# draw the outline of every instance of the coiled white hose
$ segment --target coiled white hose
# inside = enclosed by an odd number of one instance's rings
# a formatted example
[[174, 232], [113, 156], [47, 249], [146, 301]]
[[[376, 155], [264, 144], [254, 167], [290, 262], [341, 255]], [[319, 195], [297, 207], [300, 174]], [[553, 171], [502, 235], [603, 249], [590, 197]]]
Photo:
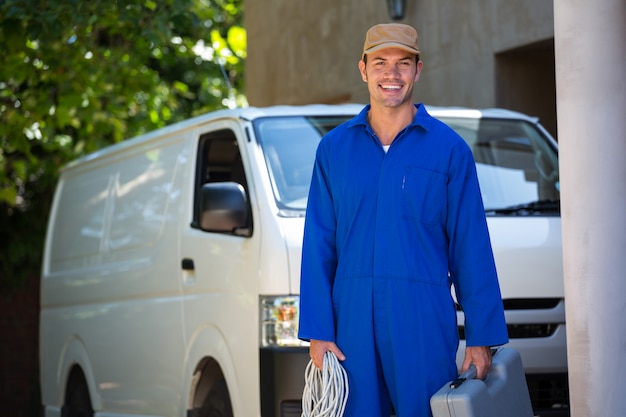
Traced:
[[316, 367], [310, 360], [305, 371], [305, 384], [302, 399], [302, 413], [301, 417], [342, 417], [344, 413], [349, 393], [348, 380], [346, 372], [333, 352], [326, 352], [324, 356], [323, 367], [323, 371]]

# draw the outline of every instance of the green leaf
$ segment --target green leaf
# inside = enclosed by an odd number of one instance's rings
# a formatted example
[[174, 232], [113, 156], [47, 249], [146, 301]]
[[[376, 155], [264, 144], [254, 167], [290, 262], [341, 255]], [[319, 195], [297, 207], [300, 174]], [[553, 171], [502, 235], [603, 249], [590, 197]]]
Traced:
[[14, 206], [16, 202], [17, 196], [17, 192], [15, 188], [13, 187], [3, 187], [1, 188], [0, 189], [0, 201], [1, 201], [11, 206]]
[[228, 30], [227, 41], [228, 39], [228, 44], [233, 52], [240, 58], [245, 58], [247, 54], [247, 35], [245, 29], [241, 27], [237, 26], [233, 26]]

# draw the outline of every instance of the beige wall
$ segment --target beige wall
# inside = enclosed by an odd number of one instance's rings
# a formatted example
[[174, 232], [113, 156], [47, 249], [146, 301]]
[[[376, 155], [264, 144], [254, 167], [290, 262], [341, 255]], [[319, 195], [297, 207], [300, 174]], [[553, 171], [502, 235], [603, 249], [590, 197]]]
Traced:
[[385, 1], [363, 1], [364, 5], [357, 0], [244, 0], [244, 23], [248, 36], [248, 56], [246, 62], [246, 94], [251, 105], [262, 106], [277, 104], [297, 104], [345, 101], [362, 101], [368, 98], [361, 93], [364, 87], [360, 79], [357, 66], [366, 30], [373, 24], [386, 17]]
[[[513, 1], [509, 0], [407, 0], [407, 13], [403, 23], [411, 24], [418, 30], [424, 68], [421, 78], [415, 90], [415, 100], [435, 105], [459, 105], [475, 107], [503, 106], [539, 116], [550, 125], [555, 121], [554, 57], [552, 42], [554, 29], [552, 0]], [[246, 94], [251, 105], [292, 104], [350, 102], [367, 102], [369, 96], [357, 70], [365, 32], [371, 25], [390, 21], [384, 0], [245, 0], [245, 25], [248, 35], [248, 57], [246, 63]], [[532, 45], [548, 45], [548, 49], [533, 48]], [[526, 55], [513, 53], [518, 50], [525, 51]]]

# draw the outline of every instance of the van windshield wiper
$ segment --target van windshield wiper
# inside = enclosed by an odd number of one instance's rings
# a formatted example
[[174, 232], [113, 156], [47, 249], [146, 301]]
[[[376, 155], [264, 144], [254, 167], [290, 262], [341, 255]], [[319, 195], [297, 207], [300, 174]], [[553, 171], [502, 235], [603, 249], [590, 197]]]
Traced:
[[500, 214], [509, 214], [522, 216], [525, 215], [532, 215], [548, 213], [560, 213], [560, 200], [539, 200], [537, 201], [521, 204], [500, 208], [492, 208], [484, 210], [487, 214], [491, 213]]

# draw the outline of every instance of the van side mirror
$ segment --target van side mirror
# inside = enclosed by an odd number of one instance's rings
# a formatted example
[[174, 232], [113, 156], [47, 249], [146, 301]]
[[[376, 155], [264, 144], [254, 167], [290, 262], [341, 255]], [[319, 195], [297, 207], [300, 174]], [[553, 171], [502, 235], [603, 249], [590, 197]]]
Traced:
[[202, 185], [200, 199], [199, 222], [200, 228], [205, 231], [227, 233], [245, 236], [249, 236], [250, 231], [248, 223], [249, 211], [249, 207], [245, 191], [241, 184], [234, 182], [215, 182]]

